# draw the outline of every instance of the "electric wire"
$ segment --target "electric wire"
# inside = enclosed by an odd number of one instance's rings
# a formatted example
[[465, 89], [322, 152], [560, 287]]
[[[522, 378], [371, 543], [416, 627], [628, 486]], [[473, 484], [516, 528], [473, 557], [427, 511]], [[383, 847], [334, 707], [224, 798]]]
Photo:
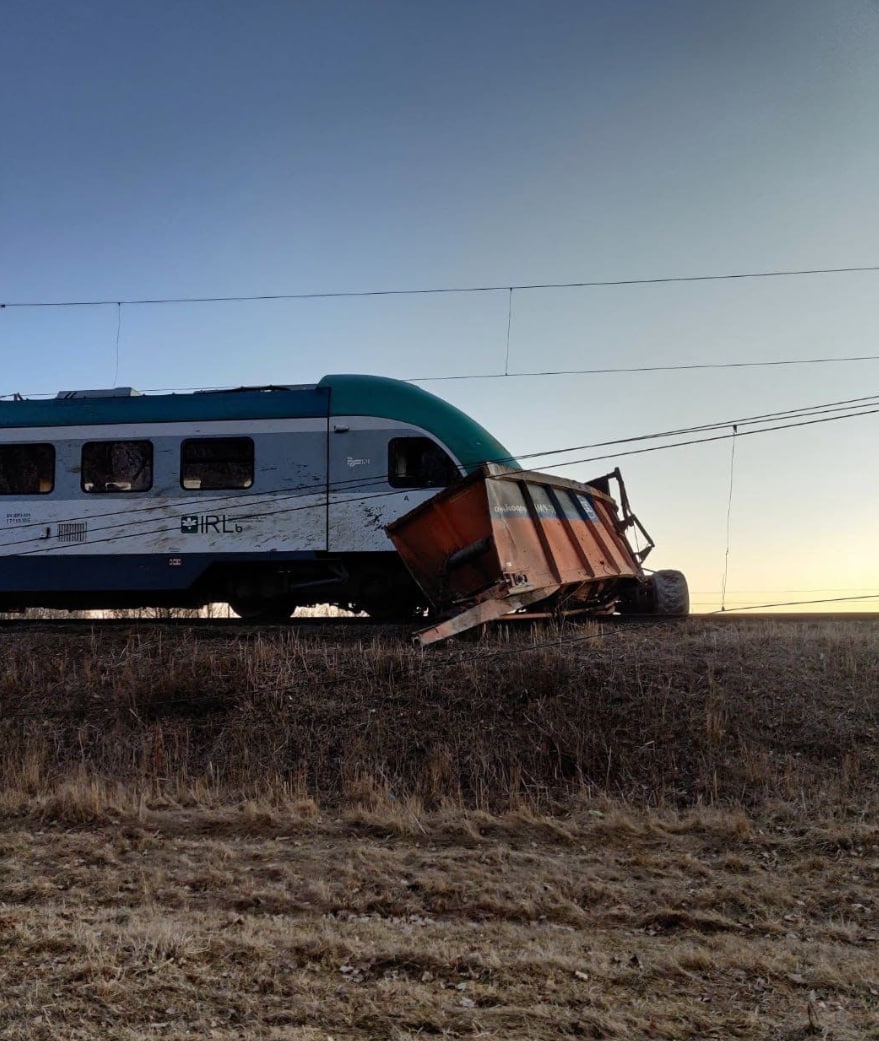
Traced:
[[[846, 411], [853, 415], [861, 414], [854, 410], [870, 404], [879, 404], [879, 394], [824, 403], [706, 424], [697, 425], [630, 437], [576, 445], [561, 449], [542, 450], [537, 452], [491, 458], [483, 461], [503, 465], [527, 459], [543, 458], [596, 448], [607, 447], [726, 428], [733, 425], [744, 426], [774, 419], [793, 419]], [[301, 484], [288, 489], [280, 496], [277, 491], [242, 495], [240, 490], [226, 490], [222, 494], [206, 496], [202, 493], [192, 494], [188, 497], [172, 499], [176, 508], [198, 508], [202, 513], [207, 506], [214, 510], [234, 508], [245, 502], [253, 502], [260, 496], [272, 496], [274, 501], [283, 501], [293, 497], [351, 492], [372, 487], [378, 480], [371, 476], [352, 478], [342, 481]], [[68, 519], [88, 522], [109, 518], [117, 518], [125, 500], [117, 500], [118, 504], [104, 512], [92, 512]], [[128, 508], [126, 517], [166, 510], [171, 503], [159, 501]], [[16, 526], [16, 531], [25, 531], [30, 528], [44, 528], [44, 521], [34, 521]], [[387, 494], [396, 494], [398, 489]], [[557, 465], [570, 465], [566, 462]]]
[[[541, 469], [547, 470], [613, 458], [711, 442], [820, 424], [879, 413], [879, 407], [848, 411], [845, 415], [823, 415], [818, 418], [804, 419], [739, 432], [735, 435], [728, 433], [680, 441], [548, 464]], [[186, 505], [203, 506], [210, 500], [194, 497], [188, 500], [174, 500], [170, 503], [149, 504], [130, 511], [124, 520], [93, 529], [93, 533], [116, 530], [116, 534], [97, 539], [89, 538], [89, 546], [149, 535], [179, 533], [179, 517], [165, 518], [161, 527], [145, 530], [137, 513], [153, 512]], [[273, 504], [315, 496], [324, 497], [325, 493], [352, 494], [380, 483], [375, 476], [332, 484], [311, 485], [280, 495], [267, 492]], [[287, 506], [259, 513], [260, 518], [290, 514], [309, 509], [324, 509], [326, 500], [302, 505]], [[354, 496], [346, 502], [363, 502], [399, 495], [407, 489], [393, 488]], [[5, 549], [47, 542], [44, 535], [13, 539], [3, 544]], [[63, 553], [69, 546], [53, 544], [38, 546], [19, 555]], [[225, 501], [239, 505], [253, 503], [253, 497], [239, 495], [214, 498], [213, 503]], [[15, 531], [31, 528], [45, 529], [45, 522], [41, 521], [19, 526]], [[89, 522], [99, 515], [83, 515], [76, 519]], [[118, 508], [100, 517], [118, 517]], [[129, 534], [123, 530], [129, 527], [137, 528]], [[236, 519], [250, 519], [245, 515], [239, 515]]]
[[740, 431], [736, 434], [722, 434], [709, 437], [680, 441], [637, 449], [627, 450], [607, 455], [590, 457], [549, 464], [541, 468], [545, 470], [554, 469], [565, 466], [579, 465], [604, 459], [643, 454], [674, 448], [707, 443], [773, 432], [864, 416], [879, 413], [879, 407], [849, 413], [845, 415], [829, 416], [756, 429]]
[[417, 383], [474, 380], [529, 378], [581, 375], [637, 374], [667, 372], [763, 368], [771, 367], [870, 362], [879, 360], [879, 355], [861, 355], [857, 356], [832, 356], [812, 358], [777, 359], [757, 361], [687, 363], [623, 367], [619, 366], [611, 367], [547, 370], [520, 372], [496, 372], [472, 374], [457, 374], [433, 376], [407, 377], [406, 382]]
[[[89, 546], [120, 542], [127, 539], [142, 538], [152, 535], [180, 534], [179, 525], [180, 518], [176, 515], [170, 518], [162, 519], [159, 527], [144, 528], [139, 520], [126, 520], [117, 524], [94, 529], [95, 532], [119, 530], [102, 538], [89, 538]], [[285, 506], [262, 512], [258, 515], [259, 519], [290, 515], [305, 510], [326, 509], [325, 502], [313, 502], [305, 505]], [[70, 548], [65, 545], [54, 544], [50, 545], [37, 545], [33, 548], [24, 550], [16, 555], [27, 556], [35, 554], [61, 556]], [[620, 453], [624, 455], [726, 439], [734, 435], [727, 434], [722, 436], [657, 446], [652, 448]], [[401, 494], [399, 488], [354, 496], [346, 502], [362, 503]], [[849, 418], [854, 416], [839, 416], [759, 430], [744, 432], [754, 434]], [[4, 549], [45, 542], [45, 537], [38, 536], [4, 543]], [[273, 502], [279, 502], [303, 497], [303, 495], [273, 496]], [[875, 409], [868, 413], [858, 413], [854, 415], [872, 414], [879, 411]], [[245, 515], [234, 519], [248, 519]], [[592, 459], [609, 458], [605, 456]], [[570, 465], [566, 463], [553, 465]]]
[[747, 611], [755, 611], [779, 607], [802, 606], [821, 604], [862, 601], [879, 599], [879, 593], [872, 593], [862, 595], [805, 600], [789, 601], [731, 607], [706, 613], [710, 616], [723, 613]]
[[[825, 588], [796, 589], [752, 590], [735, 590], [729, 591], [728, 595], [732, 596], [759, 595], [777, 595], [789, 593], [826, 593], [835, 592], [847, 594], [873, 592], [873, 587], [827, 587]], [[692, 595], [714, 596], [719, 595], [719, 591], [712, 590], [708, 591], [691, 591]]]
[[[583, 450], [620, 445], [722, 429], [733, 425], [740, 426], [752, 425], [772, 419], [791, 419], [845, 412], [853, 416], [861, 413], [856, 410], [867, 404], [879, 403], [879, 394], [818, 404], [740, 418], [658, 432], [529, 453], [496, 457], [482, 461], [505, 465], [524, 460], [542, 459]], [[300, 485], [289, 491], [303, 494], [355, 490], [359, 487], [369, 487], [377, 482], [373, 476], [329, 483]], [[174, 505], [180, 507], [231, 507], [238, 504], [241, 494], [226, 494], [215, 496], [198, 495], [174, 500]], [[117, 516], [120, 509], [115, 508], [105, 513], [89, 513], [73, 519], [86, 521]], [[167, 509], [167, 503], [145, 504], [129, 511], [129, 515]], [[17, 526], [17, 530], [44, 526], [41, 520]], [[543, 467], [547, 469], [568, 465], [573, 465], [578, 461], [566, 461]], [[598, 456], [589, 461], [610, 458], [610, 456]]]
[[[510, 292], [504, 373], [412, 377], [409, 382], [428, 382], [452, 380], [538, 377], [583, 374], [637, 373], [864, 362], [879, 360], [879, 355], [798, 359], [779, 359], [751, 362], [693, 363], [674, 365], [509, 372], [509, 355], [513, 292], [543, 289], [562, 289], [717, 281], [722, 280], [835, 274], [879, 271], [878, 266], [731, 273], [727, 274], [561, 283], [540, 283], [509, 286], [436, 287], [427, 289], [281, 294], [250, 296], [156, 298], [151, 299], [12, 302], [0, 304], [0, 308], [71, 307], [117, 305], [115, 386], [118, 375], [118, 350], [122, 304], [135, 305], [231, 302], [467, 293]], [[875, 396], [747, 418], [738, 423], [751, 425], [764, 424], [758, 429], [746, 430], [739, 435], [766, 433], [878, 413], [878, 408], [855, 407], [855, 402], [875, 401]], [[518, 458], [540, 458], [582, 450], [694, 433], [708, 433], [730, 423], [725, 422], [573, 447], [526, 454]], [[879, 594], [770, 603], [731, 607], [727, 611], [755, 611], [768, 608], [876, 599]], [[617, 455], [632, 455], [734, 438], [738, 433], [735, 428], [732, 434], [705, 437], [613, 453]], [[111, 541], [168, 531], [166, 527], [149, 532], [140, 527], [133, 535], [117, 534], [96, 542]], [[609, 458], [605, 455], [550, 464], [545, 469], [582, 464]], [[337, 482], [351, 492], [375, 482], [375, 478], [355, 479], [348, 482]], [[273, 501], [325, 493], [323, 485], [316, 489], [312, 486], [291, 496], [273, 496]], [[267, 516], [323, 507], [321, 502], [262, 513]], [[173, 502], [138, 508], [145, 512], [183, 506], [181, 499]], [[356, 497], [358, 502], [400, 493], [400, 488]], [[216, 499], [239, 506], [242, 496], [223, 496]], [[203, 508], [210, 499], [192, 498], [191, 505]], [[140, 522], [127, 520], [121, 524], [107, 525], [107, 530]], [[576, 643], [599, 638], [591, 634], [568, 642]], [[792, 420], [765, 427], [768, 419]], [[558, 645], [558, 640], [524, 649]], [[60, 547], [51, 546], [31, 551], [39, 552]], [[513, 458], [508, 457], [497, 462], [510, 462]], [[93, 520], [96, 514], [82, 519]], [[831, 412], [846, 414], [827, 415]]]
[[[786, 366], [862, 363], [879, 361], [879, 355], [859, 355], [855, 356], [830, 356], [811, 358], [777, 359], [772, 360], [702, 363], [689, 363], [643, 366], [566, 369], [523, 372], [502, 372], [413, 377], [406, 378], [400, 382], [417, 383], [495, 379], [506, 379], [585, 375], [633, 374], [711, 370], [745, 369]], [[167, 387], [145, 388], [144, 394], [180, 394], [219, 392], [236, 389], [222, 386], [193, 386], [189, 387]], [[0, 394], [0, 401], [6, 399], [25, 400], [54, 399], [57, 392], [36, 391], [28, 392], [16, 391]]]
[[[685, 427], [654, 433], [580, 445], [561, 449], [552, 449], [517, 455], [509, 458], [518, 460], [542, 458], [600, 447], [608, 447], [693, 433], [706, 432], [734, 426], [747, 426], [766, 421], [801, 418], [838, 412], [864, 407], [869, 404], [879, 404], [879, 395], [869, 395], [862, 397], [804, 406], [773, 412]], [[492, 461], [503, 462], [500, 458]]]
[[[77, 519], [89, 522], [97, 519], [112, 518], [112, 523], [91, 529], [93, 534], [103, 531], [116, 531], [117, 534], [104, 539], [89, 539], [91, 545], [139, 535], [167, 533], [174, 529], [166, 519], [161, 527], [145, 530], [141, 527], [131, 535], [120, 534], [120, 529], [144, 523], [137, 514], [164, 511], [172, 504], [176, 509], [191, 506], [202, 512], [209, 503], [214, 510], [221, 509], [224, 502], [227, 509], [253, 503], [253, 496], [243, 496], [239, 494], [234, 496], [213, 497], [206, 499], [193, 498], [165, 503], [150, 504], [130, 511], [122, 521], [118, 521], [118, 508], [104, 514], [83, 515]], [[282, 495], [263, 493], [271, 496], [271, 504], [324, 496], [325, 486], [307, 485], [294, 489]], [[329, 491], [341, 494], [352, 494], [378, 484], [375, 477], [329, 485]], [[258, 515], [263, 517], [294, 513], [302, 510], [323, 508], [323, 502], [310, 502], [304, 505], [288, 506], [263, 512]], [[394, 488], [356, 496], [345, 501], [362, 502], [399, 494], [406, 490]], [[44, 535], [39, 535], [8, 541], [5, 546], [14, 547], [46, 542]], [[67, 547], [54, 544], [50, 546], [38, 545], [35, 552], [63, 550]], [[15, 531], [38, 528], [42, 530], [45, 526], [42, 520], [18, 527]], [[176, 516], [170, 519], [176, 524], [180, 520]], [[250, 519], [245, 515], [239, 515], [237, 519]], [[555, 466], [570, 465], [566, 462]], [[850, 418], [846, 416], [829, 418]]]
[[381, 297], [444, 295], [618, 287], [776, 278], [786, 278], [879, 272], [879, 265], [849, 265], [847, 266], [797, 269], [776, 269], [740, 272], [639, 278], [590, 280], [562, 282], [540, 282], [499, 285], [493, 284], [436, 287], [319, 291], [304, 292], [131, 298], [127, 299], [88, 299], [13, 301], [0, 302], [0, 308], [20, 309], [118, 306], [149, 306], [183, 304], [205, 304], [299, 300], [345, 299]]
[[[879, 355], [785, 359], [744, 362], [687, 363], [663, 365], [547, 370], [528, 372], [509, 372], [510, 335], [513, 292], [658, 285], [756, 279], [804, 277], [879, 272], [879, 265], [850, 265], [848, 266], [801, 269], [785, 269], [625, 279], [611, 279], [556, 282], [384, 289], [193, 296], [146, 297], [122, 299], [91, 299], [10, 301], [0, 302], [0, 309], [74, 308], [116, 306], [117, 315], [115, 387], [118, 376], [118, 346], [122, 307], [185, 304], [212, 304], [257, 302], [492, 293], [505, 292], [509, 294], [504, 372], [411, 377], [408, 381], [413, 383], [458, 380], [663, 372], [864, 362], [879, 360]], [[39, 392], [28, 397], [43, 396]]]

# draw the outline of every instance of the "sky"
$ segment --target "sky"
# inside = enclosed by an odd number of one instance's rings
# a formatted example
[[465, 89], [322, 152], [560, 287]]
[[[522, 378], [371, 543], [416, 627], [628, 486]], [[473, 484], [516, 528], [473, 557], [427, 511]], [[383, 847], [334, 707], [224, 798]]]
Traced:
[[[879, 265], [879, 4], [874, 0], [674, 0], [359, 2], [160, 0], [143, 3], [0, 0], [0, 302], [100, 300], [511, 285]], [[790, 278], [526, 291], [508, 292], [213, 304], [0, 309], [0, 393], [32, 394], [117, 384], [149, 389], [315, 381], [328, 372], [360, 372], [407, 378], [879, 354], [879, 272]], [[634, 508], [658, 545], [648, 563], [686, 572], [696, 610], [716, 609], [726, 568], [726, 606], [879, 593], [874, 547], [879, 494], [872, 467], [879, 415], [736, 440], [732, 487], [730, 441], [571, 465], [556, 471], [585, 481], [620, 464]], [[879, 362], [792, 367], [456, 380], [421, 383], [473, 415], [518, 455], [879, 393]], [[838, 607], [879, 608], [879, 599]]]

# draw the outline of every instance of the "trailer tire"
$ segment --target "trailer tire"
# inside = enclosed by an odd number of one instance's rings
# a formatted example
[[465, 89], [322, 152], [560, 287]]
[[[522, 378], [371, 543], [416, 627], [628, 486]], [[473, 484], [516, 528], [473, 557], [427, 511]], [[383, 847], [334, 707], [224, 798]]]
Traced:
[[650, 588], [653, 614], [664, 617], [680, 617], [689, 615], [690, 603], [688, 585], [685, 577], [682, 572], [668, 569], [658, 571], [652, 574], [648, 580], [648, 584]]

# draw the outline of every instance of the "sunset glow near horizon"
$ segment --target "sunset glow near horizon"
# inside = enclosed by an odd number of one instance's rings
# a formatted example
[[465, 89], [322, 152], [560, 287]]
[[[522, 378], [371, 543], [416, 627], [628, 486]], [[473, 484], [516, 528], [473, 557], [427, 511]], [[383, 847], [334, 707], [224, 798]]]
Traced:
[[[102, 2], [81, 5], [8, 3], [0, 52], [0, 113], [4, 129], [0, 173], [0, 302], [151, 298], [526, 284], [879, 265], [879, 5], [868, 0], [717, 4], [687, 2], [411, 4], [157, 3], [138, 9]], [[327, 373], [360, 372], [403, 378], [879, 355], [879, 272], [805, 277], [515, 291], [468, 294], [256, 302], [0, 310], [1, 393], [32, 393], [118, 384], [150, 389], [315, 382]], [[633, 507], [658, 544], [648, 564], [686, 572], [695, 612], [718, 609], [729, 541], [726, 607], [856, 597], [787, 610], [879, 611], [879, 571], [873, 547], [879, 492], [872, 465], [879, 414], [737, 438], [730, 499], [730, 440], [554, 468], [551, 472], [585, 481], [620, 465]], [[518, 456], [871, 395], [879, 361], [846, 364], [461, 380], [419, 384], [467, 411]]]

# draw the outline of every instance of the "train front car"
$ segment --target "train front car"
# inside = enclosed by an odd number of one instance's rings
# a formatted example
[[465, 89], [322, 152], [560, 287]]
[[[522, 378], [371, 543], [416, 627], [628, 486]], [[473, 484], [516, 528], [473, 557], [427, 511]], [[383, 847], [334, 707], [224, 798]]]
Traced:
[[404, 382], [369, 376], [327, 376], [317, 385], [266, 387], [177, 395], [141, 395], [129, 389], [65, 392], [50, 400], [0, 402], [0, 610], [40, 606], [66, 609], [199, 606], [212, 601], [229, 601], [242, 616], [267, 619], [288, 616], [298, 604], [335, 603], [369, 611], [374, 616], [415, 615], [427, 604], [384, 532], [384, 526], [489, 459], [509, 459], [507, 451], [473, 420], [437, 397]]
[[467, 415], [441, 399], [413, 385], [388, 378], [344, 375], [326, 377], [319, 386], [329, 388], [331, 414], [329, 422], [327, 548], [329, 556], [343, 560], [350, 576], [350, 606], [378, 618], [408, 618], [420, 613], [429, 603], [401, 561], [385, 530], [387, 525], [490, 460], [504, 460], [511, 465], [517, 465], [503, 445]]

